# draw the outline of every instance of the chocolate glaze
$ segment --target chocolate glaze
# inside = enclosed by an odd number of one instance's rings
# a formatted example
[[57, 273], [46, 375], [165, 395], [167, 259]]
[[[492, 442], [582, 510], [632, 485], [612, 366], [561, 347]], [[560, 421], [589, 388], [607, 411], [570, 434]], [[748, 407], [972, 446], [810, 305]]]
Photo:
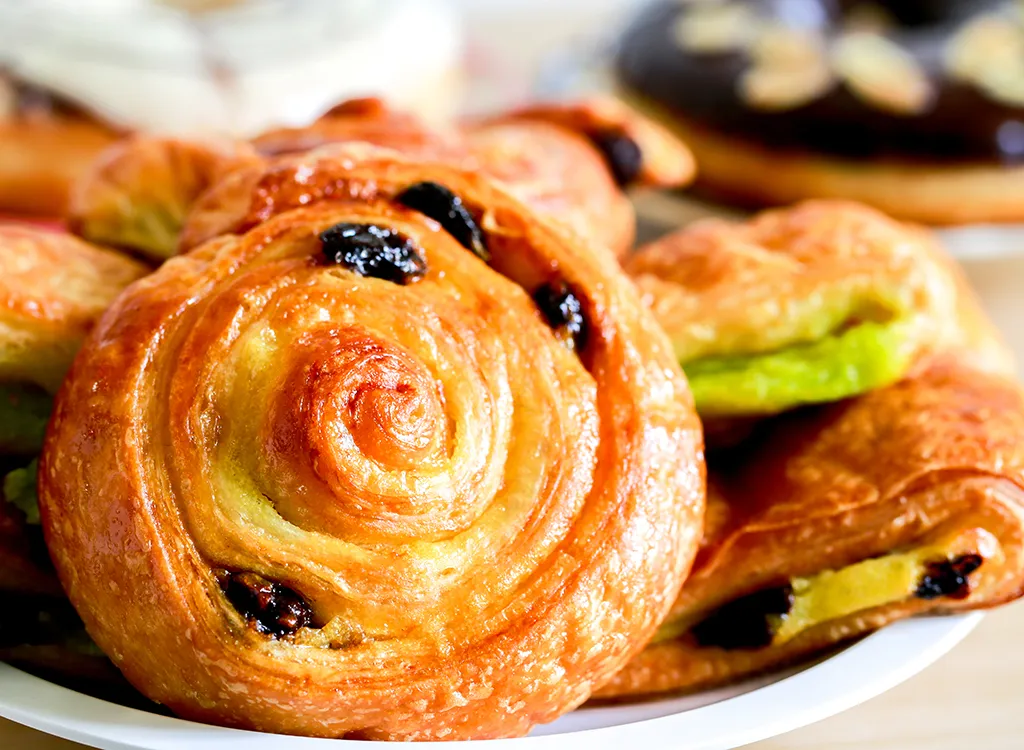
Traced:
[[[821, 152], [845, 158], [886, 158], [909, 161], [1024, 164], [1024, 109], [1001, 104], [971, 85], [952, 80], [943, 71], [942, 57], [945, 46], [967, 16], [1002, 6], [1001, 0], [904, 0], [884, 4], [904, 23], [890, 35], [919, 62], [937, 87], [935, 103], [919, 116], [898, 115], [870, 105], [840, 84], [823, 96], [794, 110], [771, 112], [754, 109], [739, 97], [737, 82], [751, 64], [745, 51], [709, 54], [688, 53], [673, 39], [673, 24], [685, 5], [675, 0], [661, 0], [643, 11], [622, 37], [616, 61], [617, 73], [623, 85], [695, 124], [777, 148]], [[760, 11], [780, 20], [820, 28], [824, 34], [836, 33], [845, 3], [826, 0], [765, 0]]]

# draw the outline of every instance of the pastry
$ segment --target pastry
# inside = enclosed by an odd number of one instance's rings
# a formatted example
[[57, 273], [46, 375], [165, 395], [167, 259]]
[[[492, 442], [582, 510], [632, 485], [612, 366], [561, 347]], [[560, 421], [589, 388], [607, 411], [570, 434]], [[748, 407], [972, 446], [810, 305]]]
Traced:
[[974, 350], [975, 366], [1004, 371], [1008, 366], [1007, 354], [957, 267], [944, 255], [928, 232], [892, 220], [867, 207], [848, 203], [818, 201], [766, 212], [744, 223], [707, 219], [654, 242], [625, 260], [625, 266], [671, 341], [689, 380], [703, 419], [758, 417], [801, 406], [851, 397], [898, 381], [929, 351], [963, 347]]
[[121, 295], [85, 344], [59, 395], [40, 466], [40, 499], [47, 540], [61, 580], [94, 639], [140, 691], [187, 719], [282, 733], [373, 739], [453, 739], [516, 736], [578, 705], [644, 645], [666, 613], [696, 553], [704, 504], [701, 431], [684, 381], [665, 339], [612, 259], [534, 213], [479, 172], [411, 158], [368, 144], [340, 144], [303, 157], [301, 168], [272, 165], [258, 178], [225, 231], [168, 263]]
[[107, 250], [96, 248], [66, 234], [0, 224], [0, 481], [0, 590], [5, 600], [0, 612], [0, 658], [64, 682], [62, 676], [77, 683], [100, 674], [115, 674], [98, 649], [89, 642], [80, 622], [64, 597], [44, 546], [36, 497], [36, 462], [51, 409], [51, 400], [84, 337], [108, 304], [125, 286], [147, 272], [144, 266]]
[[516, 195], [544, 213], [557, 218], [593, 244], [609, 246], [615, 254], [623, 256], [633, 248], [636, 226], [634, 208], [624, 191], [635, 188], [682, 187], [692, 180], [695, 169], [692, 154], [683, 144], [666, 131], [612, 98], [587, 100], [574, 104], [536, 104], [466, 125], [465, 132], [469, 150], [488, 172], [504, 182]]
[[69, 220], [73, 230], [90, 240], [130, 248], [154, 258], [168, 257], [177, 247], [177, 235], [190, 202], [229, 171], [237, 170], [236, 180], [254, 179], [265, 168], [253, 159], [253, 150], [269, 161], [281, 161], [316, 148], [338, 143], [361, 142], [392, 148], [408, 156], [425, 157], [481, 168], [534, 208], [561, 221], [595, 246], [605, 246], [621, 256], [633, 245], [636, 218], [624, 190], [633, 186], [679, 186], [691, 179], [694, 165], [687, 149], [668, 134], [613, 100], [597, 99], [573, 105], [538, 106], [448, 128], [430, 127], [418, 118], [371, 98], [346, 101], [308, 127], [275, 129], [252, 140], [252, 148], [164, 139], [138, 139], [113, 146], [74, 188]]
[[260, 160], [257, 154], [247, 143], [228, 140], [190, 140], [138, 136], [121, 140], [104, 151], [72, 186], [66, 223], [70, 231], [94, 243], [121, 248], [158, 262], [174, 253], [181, 227], [196, 200], [211, 185], [232, 171]]
[[1024, 219], [1024, 23], [1018, 3], [1007, 0], [890, 0], [878, 3], [827, 0], [682, 2], [663, 0], [644, 10], [622, 38], [615, 65], [617, 79], [628, 101], [667, 121], [696, 152], [703, 187], [718, 199], [743, 205], [786, 204], [809, 198], [849, 199], [869, 204], [896, 217], [936, 225], [1020, 222]]
[[69, 187], [104, 149], [116, 142], [119, 136], [117, 130], [95, 120], [70, 102], [23, 84], [17, 85], [0, 73], [0, 210], [8, 213], [58, 216], [66, 205]]
[[704, 539], [693, 571], [669, 616], [651, 645], [598, 694], [606, 698], [702, 689], [787, 664], [911, 615], [985, 608], [1015, 599], [1024, 593], [1024, 401], [1019, 385], [1001, 374], [976, 371], [959, 356], [942, 356], [905, 381], [843, 403], [790, 413], [763, 425], [763, 430], [737, 451], [709, 459], [709, 503]]
[[366, 4], [337, 0], [306, 0], [278, 5], [244, 0], [199, 5], [185, 0], [144, 0], [108, 8], [69, 0], [55, 0], [43, 8], [24, 3], [0, 3], [0, 60], [0, 213], [23, 213], [55, 217], [63, 214], [71, 185], [97, 156], [121, 134], [190, 138], [251, 137], [272, 127], [307, 125], [344, 97], [380, 94], [435, 119], [450, 117], [461, 92], [462, 44], [457, 18], [443, 3], [413, 0]]

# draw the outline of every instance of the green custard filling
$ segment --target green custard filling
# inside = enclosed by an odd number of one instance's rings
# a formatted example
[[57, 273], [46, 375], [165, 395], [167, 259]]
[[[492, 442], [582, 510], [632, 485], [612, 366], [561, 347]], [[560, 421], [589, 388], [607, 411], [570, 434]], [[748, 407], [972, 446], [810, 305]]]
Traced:
[[841, 400], [896, 382], [910, 367], [913, 351], [910, 326], [903, 321], [888, 322], [863, 322], [815, 341], [760, 354], [710, 357], [683, 364], [700, 414], [705, 417], [729, 417], [777, 413], [799, 406]]
[[[758, 591], [730, 602], [711, 612], [698, 613], [668, 621], [661, 626], [652, 642], [658, 643], [690, 635], [698, 645], [728, 649], [755, 649], [782, 645], [814, 627], [858, 613], [917, 598], [927, 600], [943, 597], [962, 599], [971, 593], [971, 574], [983, 565], [984, 557], [976, 552], [960, 553], [964, 546], [948, 542], [863, 560], [835, 570], [825, 570], [811, 576], [791, 578], [784, 586]], [[999, 556], [994, 547], [988, 554]]]
[[52, 409], [52, 397], [40, 388], [31, 385], [0, 383], [0, 455], [36, 455], [41, 449], [46, 428]]
[[34, 460], [26, 466], [11, 471], [3, 478], [2, 489], [3, 499], [21, 510], [25, 515], [27, 524], [40, 524], [40, 515], [37, 492], [37, 482], [38, 460]]

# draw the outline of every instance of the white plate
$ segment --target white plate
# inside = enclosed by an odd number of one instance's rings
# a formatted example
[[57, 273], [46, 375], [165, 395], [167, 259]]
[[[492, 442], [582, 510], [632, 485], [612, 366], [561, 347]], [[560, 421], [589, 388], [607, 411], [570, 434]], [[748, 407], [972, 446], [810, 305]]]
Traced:
[[[657, 700], [631, 705], [585, 708], [535, 730], [529, 738], [488, 742], [487, 750], [609, 750], [630, 746], [651, 750], [686, 748], [690, 750], [726, 750], [781, 734], [851, 708], [897, 685], [931, 664], [966, 636], [981, 620], [980, 613], [948, 617], [921, 618], [900, 622], [862, 640], [817, 663], [741, 685], [687, 697]], [[214, 727], [153, 714], [101, 701], [57, 686], [0, 663], [0, 716], [64, 738], [109, 750], [366, 750], [375, 746], [362, 742], [289, 737]], [[466, 748], [466, 743], [434, 743], [431, 747]]]

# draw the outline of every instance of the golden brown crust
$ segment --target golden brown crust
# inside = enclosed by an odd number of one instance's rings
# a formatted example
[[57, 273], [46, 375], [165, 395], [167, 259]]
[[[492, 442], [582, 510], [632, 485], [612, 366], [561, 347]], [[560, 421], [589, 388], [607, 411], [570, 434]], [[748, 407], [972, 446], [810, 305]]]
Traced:
[[624, 265], [684, 362], [707, 356], [768, 352], [831, 334], [830, 326], [865, 320], [884, 321], [893, 316], [916, 316], [912, 342], [918, 357], [937, 349], [966, 348], [974, 352], [976, 366], [1012, 373], [1012, 360], [955, 263], [946, 256], [928, 231], [895, 221], [863, 205], [837, 201], [810, 201], [791, 208], [767, 211], [745, 222], [706, 219], [655, 241], [625, 260]]
[[529, 121], [546, 122], [568, 131], [577, 133], [591, 139], [605, 135], [623, 135], [636, 144], [641, 155], [638, 174], [629, 183], [634, 186], [667, 188], [685, 186], [692, 181], [696, 173], [695, 159], [687, 144], [676, 137], [666, 128], [612, 97], [600, 97], [567, 104], [546, 103], [529, 105], [497, 116], [496, 121]]
[[[631, 248], [636, 230], [633, 206], [616, 182], [608, 162], [588, 133], [620, 133], [634, 140], [642, 155], [642, 167], [635, 181], [641, 185], [681, 185], [692, 177], [692, 160], [684, 147], [656, 126], [614, 102], [598, 101], [577, 105], [534, 107], [447, 130], [428, 126], [412, 115], [392, 109], [379, 99], [361, 99], [343, 103], [306, 128], [282, 128], [256, 137], [251, 145], [267, 162], [288, 161], [310, 150], [359, 142], [388, 148], [413, 158], [426, 158], [479, 168], [503, 182], [518, 197], [551, 218], [561, 221], [595, 247], [607, 247], [620, 256]], [[212, 187], [227, 170], [212, 171], [208, 164], [223, 165], [223, 151], [209, 151], [199, 144], [179, 144], [169, 151], [174, 142], [141, 140], [112, 149], [93, 173], [94, 179], [82, 181], [77, 190], [72, 222], [89, 237], [113, 244], [136, 247], [140, 244], [125, 228], [159, 226], [159, 242], [143, 239], [142, 245], [158, 244], [164, 254], [170, 237], [179, 228], [185, 198], [196, 200], [203, 180]], [[225, 194], [221, 189], [216, 200], [203, 203], [204, 212]], [[197, 234], [184, 241], [185, 248], [195, 245]], [[234, 165], [244, 167], [246, 159], [234, 158]], [[260, 172], [260, 165], [252, 165], [248, 172]], [[91, 226], [107, 231], [89, 232]]]
[[[1024, 221], [1024, 167], [1008, 167], [1000, 165], [955, 165], [903, 164], [878, 160], [850, 162], [815, 154], [779, 151], [711, 131], [679, 118], [666, 116], [658, 118], [669, 125], [674, 133], [688, 144], [696, 156], [701, 184], [727, 201], [757, 207], [789, 204], [809, 199], [829, 199], [855, 201], [871, 206], [899, 219], [937, 226], [983, 223], [1018, 223]], [[630, 102], [653, 114], [658, 108], [629, 95]]]
[[972, 577], [971, 593], [966, 599], [914, 599], [871, 609], [813, 627], [783, 645], [751, 650], [702, 649], [686, 636], [650, 646], [599, 693], [602, 697], [696, 689], [742, 677], [789, 662], [915, 613], [990, 607], [1024, 594], [1024, 399], [1019, 386], [1001, 375], [982, 373], [951, 356], [936, 359], [913, 378], [846, 403], [788, 415], [767, 429], [750, 452], [716, 475], [708, 509], [709, 526], [693, 572], [675, 603], [671, 617], [692, 618], [755, 590], [952, 535], [988, 533], [998, 540], [1002, 556], [992, 555]]
[[[118, 299], [84, 348], [62, 390], [42, 461], [40, 487], [44, 526], [61, 579], [92, 635], [138, 689], [188, 718], [286, 733], [390, 739], [454, 739], [520, 735], [582, 702], [648, 639], [673, 599], [695, 551], [704, 501], [700, 435], [688, 391], [666, 342], [609, 255], [595, 254], [475, 171], [416, 161], [364, 145], [259, 174], [233, 231], [169, 262]], [[324, 264], [317, 233], [339, 222], [374, 223], [401, 231], [423, 253], [425, 278], [402, 286]], [[216, 570], [251, 571], [300, 593], [312, 609], [315, 626], [275, 640], [254, 630], [222, 595]], [[492, 262], [483, 263], [432, 220], [393, 201], [395, 194], [423, 180], [441, 183], [459, 195], [487, 235]], [[528, 296], [536, 285], [561, 279], [579, 294], [589, 331], [579, 358], [559, 342]]]
[[0, 211], [58, 218], [67, 208], [70, 186], [84, 173], [95, 158], [119, 137], [116, 133], [91, 119], [82, 117], [50, 115], [43, 117], [15, 117], [4, 119], [0, 113]]
[[80, 344], [100, 314], [123, 288], [149, 270], [143, 265], [112, 251], [95, 247], [67, 234], [22, 226], [0, 224], [0, 382], [28, 382], [52, 391], [58, 387]]
[[190, 208], [203, 191], [233, 169], [258, 161], [256, 154], [247, 144], [229, 141], [192, 142], [167, 138], [135, 137], [126, 139], [107, 149], [74, 185], [69, 206], [68, 224], [71, 231], [92, 242], [129, 248], [151, 258], [164, 259], [174, 254], [180, 229]]
[[393, 109], [380, 98], [362, 98], [345, 101], [331, 109], [316, 121], [305, 127], [276, 129], [257, 136], [251, 143], [259, 153], [267, 157], [272, 157], [305, 152], [327, 145], [357, 141], [393, 149], [408, 155], [459, 161], [466, 155], [456, 132], [429, 126], [419, 118], [407, 112]]

